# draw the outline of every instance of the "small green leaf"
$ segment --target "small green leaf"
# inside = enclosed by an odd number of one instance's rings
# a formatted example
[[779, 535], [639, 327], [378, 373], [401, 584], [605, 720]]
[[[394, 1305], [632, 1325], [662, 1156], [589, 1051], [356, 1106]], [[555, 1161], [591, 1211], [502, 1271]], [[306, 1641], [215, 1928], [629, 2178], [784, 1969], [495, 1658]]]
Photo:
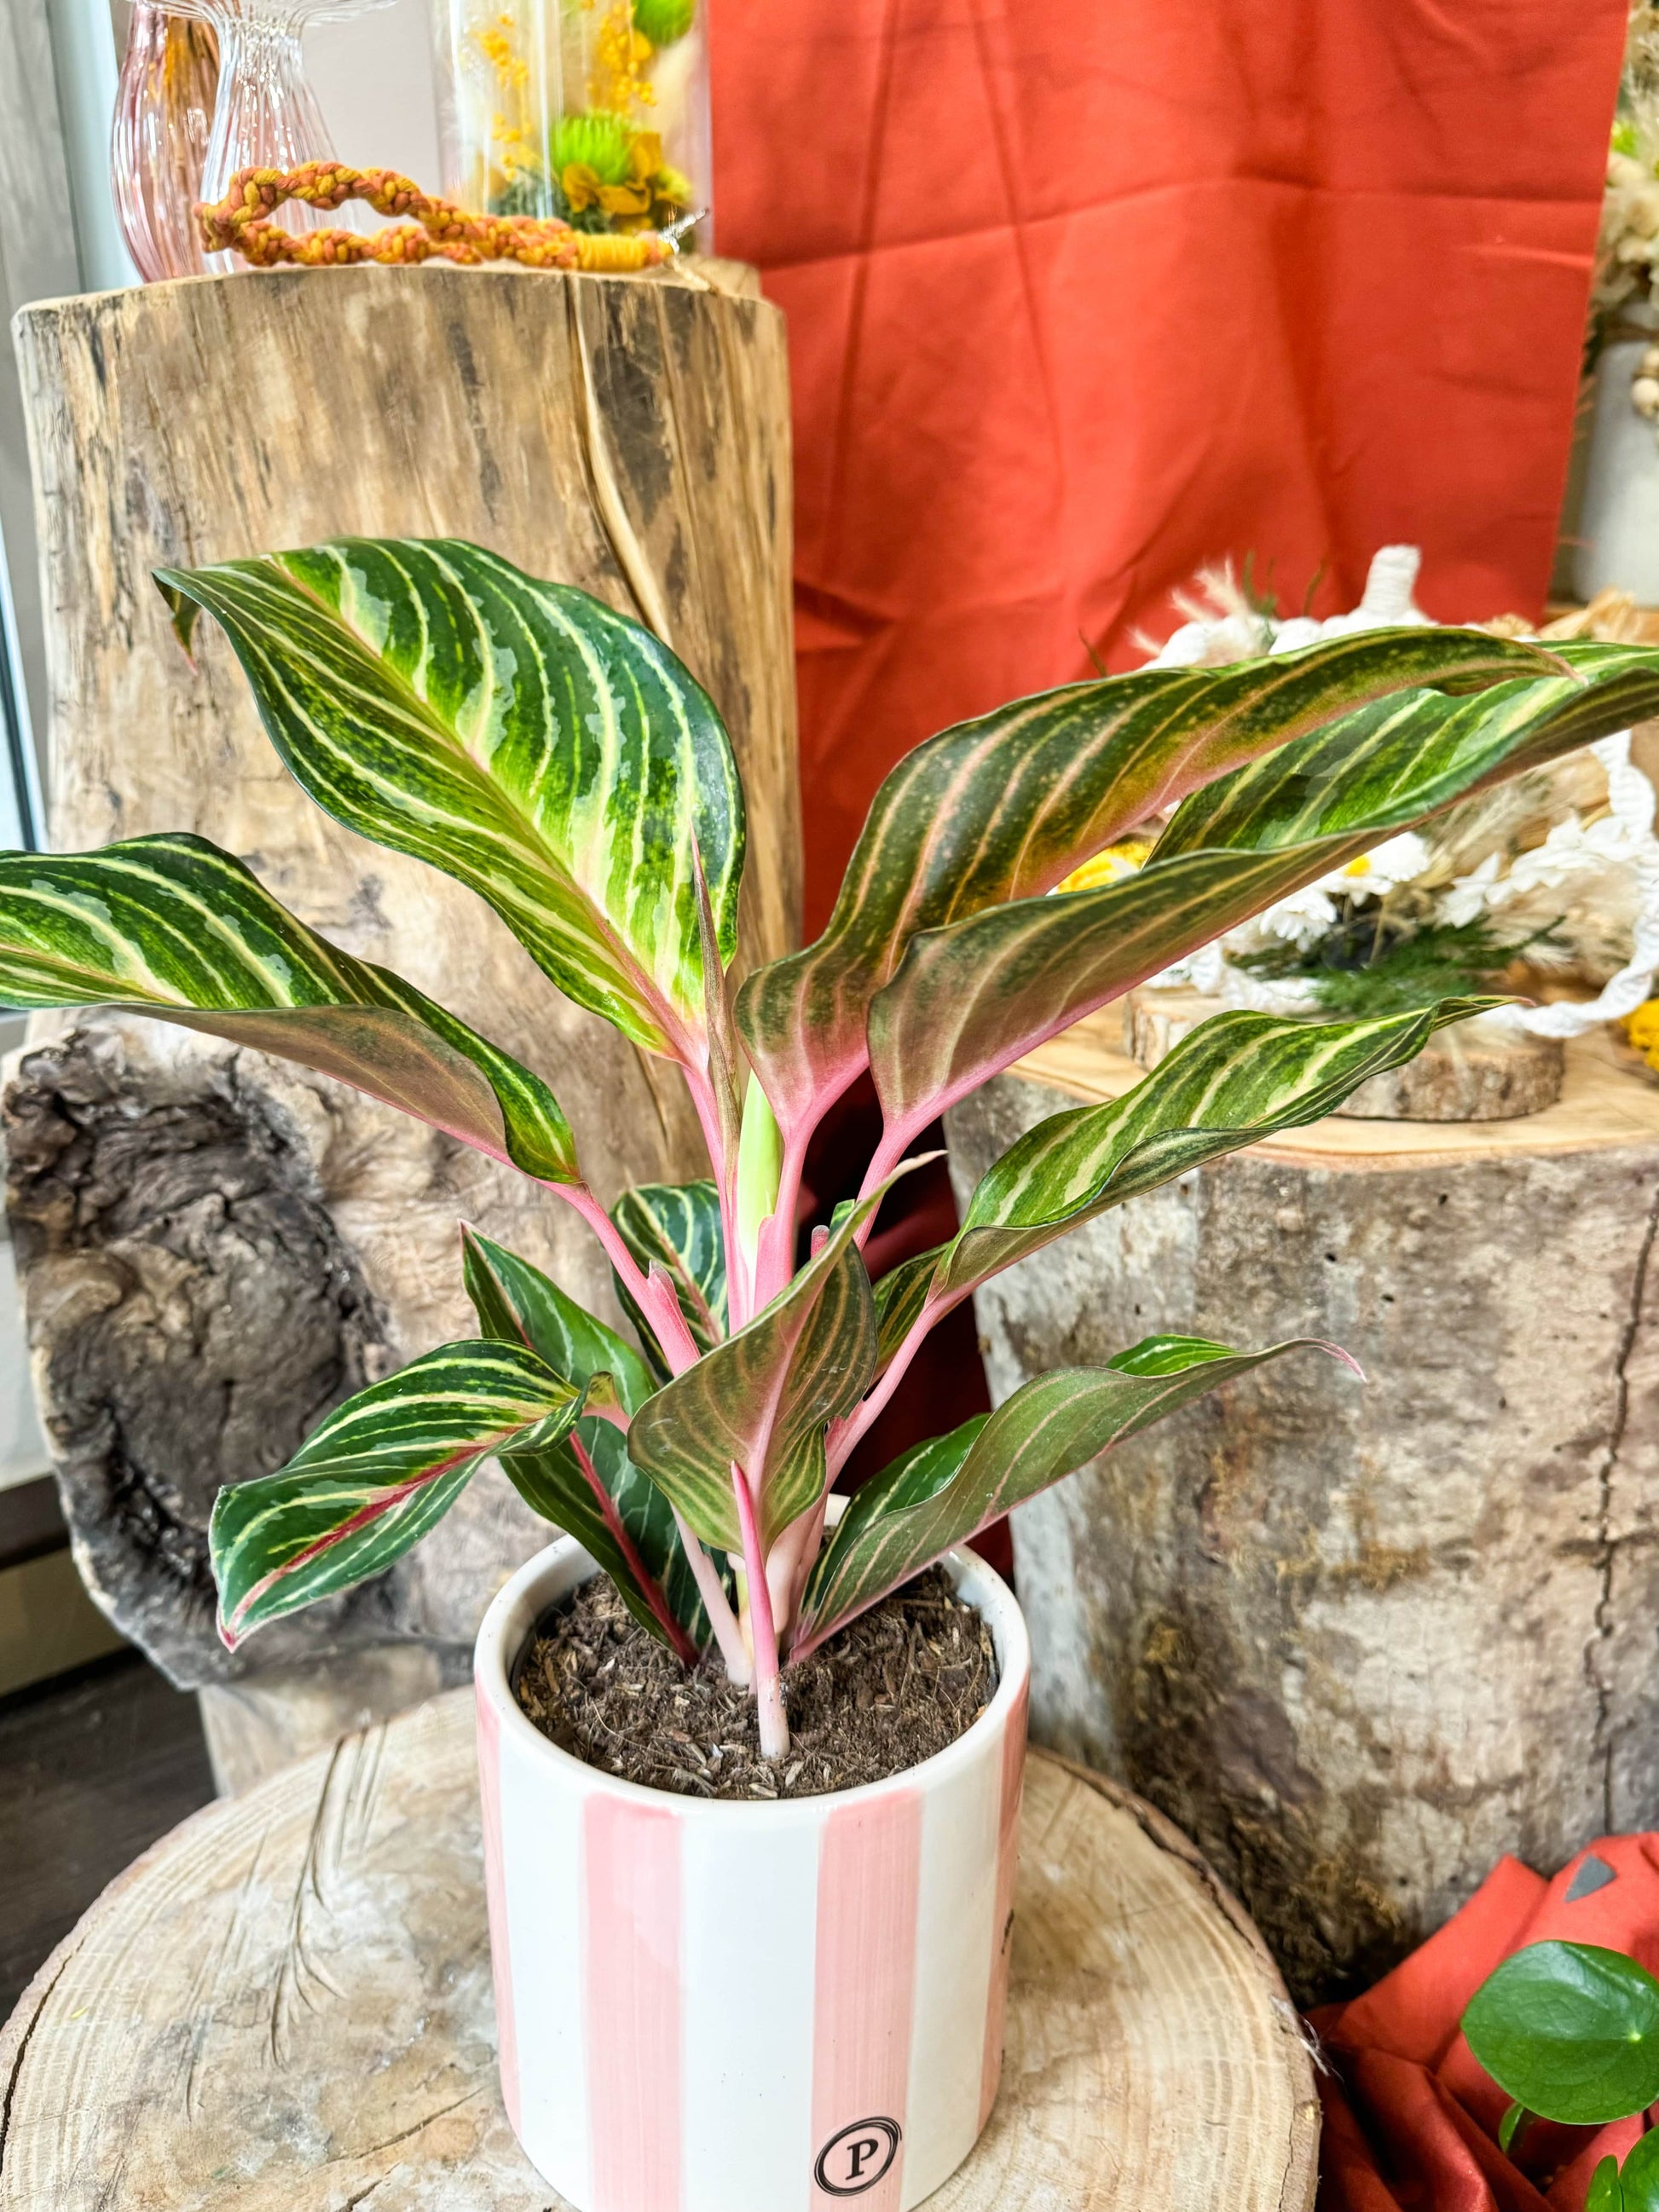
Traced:
[[706, 1543], [733, 1553], [742, 1549], [731, 1471], [733, 1463], [748, 1477], [763, 1551], [769, 1551], [781, 1528], [817, 1502], [826, 1482], [825, 1424], [851, 1410], [873, 1373], [877, 1327], [868, 1279], [854, 1240], [890, 1186], [890, 1180], [836, 1220], [825, 1243], [781, 1293], [738, 1332], [664, 1387], [635, 1416], [629, 1434], [629, 1455], [675, 1504], [687, 1522]]
[[1659, 2130], [1651, 2129], [1641, 2136], [1626, 2156], [1620, 2175], [1623, 2201], [1621, 2212], [1659, 2212]]
[[[693, 1340], [701, 1353], [724, 1340], [728, 1327], [726, 1274], [719, 1195], [714, 1182], [706, 1179], [682, 1185], [644, 1184], [628, 1190], [611, 1211], [611, 1219], [635, 1261], [647, 1275], [656, 1266], [668, 1276]], [[619, 1281], [618, 1294], [658, 1377], [665, 1381], [671, 1370], [647, 1322]]]
[[1475, 1993], [1462, 2017], [1463, 2032], [1477, 2060], [1510, 2097], [1546, 2118], [1571, 2124], [1597, 2125], [1643, 2111], [1659, 2097], [1659, 1984], [1636, 1960], [1609, 1949], [1559, 1941], [1527, 1946], [1503, 1962]]
[[[574, 1449], [580, 1443], [648, 1574], [655, 1578], [676, 1620], [699, 1647], [708, 1644], [709, 1632], [701, 1598], [665, 1498], [629, 1461], [623, 1432], [609, 1419], [585, 1413], [573, 1437], [502, 1455], [501, 1467], [532, 1510], [576, 1537], [615, 1582], [634, 1617], [659, 1638], [664, 1632]], [[485, 1334], [526, 1346], [580, 1387], [606, 1373], [614, 1377], [620, 1405], [630, 1417], [656, 1387], [646, 1362], [615, 1333], [570, 1298], [529, 1261], [468, 1226], [463, 1231], [465, 1285]]]
[[1498, 2139], [1499, 2147], [1508, 2156], [1517, 2148], [1529, 2124], [1535, 2117], [1526, 2106], [1518, 2102], [1510, 2102], [1500, 2122]]
[[1616, 2158], [1608, 2155], [1601, 2160], [1594, 2170], [1586, 2196], [1584, 2212], [1627, 2212], [1627, 2200], [1622, 2186], [1620, 2173]]
[[220, 1596], [221, 1635], [229, 1647], [264, 1623], [357, 1584], [400, 1558], [447, 1510], [483, 1457], [521, 1445], [550, 1444], [567, 1433], [582, 1408], [582, 1393], [522, 1346], [472, 1340], [441, 1346], [352, 1397], [325, 1417], [286, 1466], [274, 1474], [220, 1489], [210, 1522], [210, 1555]]
[[776, 1208], [783, 1157], [781, 1133], [763, 1090], [751, 1073], [744, 1098], [737, 1168], [738, 1234], [746, 1267], [752, 1272], [762, 1226]]

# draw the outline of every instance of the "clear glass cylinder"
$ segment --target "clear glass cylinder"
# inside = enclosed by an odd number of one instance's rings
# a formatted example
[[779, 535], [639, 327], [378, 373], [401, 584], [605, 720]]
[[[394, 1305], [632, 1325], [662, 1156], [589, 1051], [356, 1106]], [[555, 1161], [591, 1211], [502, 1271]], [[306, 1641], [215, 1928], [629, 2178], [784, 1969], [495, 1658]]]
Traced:
[[[306, 70], [301, 34], [309, 23], [345, 18], [386, 3], [385, 0], [168, 0], [172, 11], [207, 22], [216, 37], [219, 61], [217, 94], [202, 170], [200, 198], [210, 204], [222, 200], [236, 172], [251, 166], [290, 171], [309, 161], [336, 160], [334, 144]], [[275, 211], [273, 221], [295, 234], [322, 226], [366, 231], [378, 220], [358, 204], [348, 203], [337, 210], [322, 210], [291, 200]], [[213, 272], [233, 273], [246, 265], [229, 252], [206, 257], [205, 266]]]
[[112, 178], [118, 216], [135, 264], [146, 283], [198, 274], [207, 269], [193, 211], [198, 199], [215, 106], [219, 69], [217, 43], [212, 29], [204, 22], [167, 14], [145, 0], [135, 0], [118, 91], [112, 135]]
[[712, 244], [706, 0], [434, 0], [445, 193], [470, 210], [562, 218], [580, 230], [623, 233], [699, 219], [689, 242], [708, 252]]

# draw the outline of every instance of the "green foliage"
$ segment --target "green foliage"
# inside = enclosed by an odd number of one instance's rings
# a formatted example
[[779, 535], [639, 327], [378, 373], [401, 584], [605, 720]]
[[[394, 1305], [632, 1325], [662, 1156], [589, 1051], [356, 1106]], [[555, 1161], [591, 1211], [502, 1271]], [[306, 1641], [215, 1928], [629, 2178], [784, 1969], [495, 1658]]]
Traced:
[[561, 176], [567, 165], [577, 164], [592, 169], [603, 185], [624, 185], [631, 177], [635, 131], [622, 116], [598, 109], [562, 116], [553, 125], [549, 139], [549, 165], [555, 178]]
[[1336, 927], [1311, 947], [1277, 946], [1232, 957], [1236, 965], [1267, 980], [1309, 979], [1322, 1011], [1342, 1016], [1387, 1015], [1432, 1006], [1437, 1000], [1469, 996], [1490, 986], [1523, 947], [1503, 944], [1484, 918], [1460, 925], [1428, 923], [1420, 927], [1393, 923], [1380, 906], [1346, 902]]
[[1659, 2098], [1659, 1984], [1636, 1960], [1609, 1949], [1577, 1943], [1547, 1942], [1525, 1947], [1504, 1961], [1476, 1991], [1462, 2017], [1463, 2032], [1477, 2060], [1512, 2099], [1541, 2118], [1572, 2124], [1599, 2124], [1638, 2112]]
[[677, 42], [689, 33], [696, 19], [696, 0], [633, 0], [633, 21], [636, 29], [657, 48]]

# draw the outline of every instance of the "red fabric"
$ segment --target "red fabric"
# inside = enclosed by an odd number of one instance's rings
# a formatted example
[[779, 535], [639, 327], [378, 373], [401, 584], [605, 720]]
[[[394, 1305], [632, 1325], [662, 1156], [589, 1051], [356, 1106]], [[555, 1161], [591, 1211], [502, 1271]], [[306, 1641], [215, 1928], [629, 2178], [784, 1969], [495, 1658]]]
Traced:
[[1425, 546], [1422, 603], [1443, 619], [1537, 610], [1546, 588], [1566, 458], [1599, 192], [1624, 27], [1617, 0], [713, 0], [717, 216], [721, 249], [755, 261], [789, 319], [796, 433], [798, 628], [810, 929], [820, 927], [875, 782], [901, 752], [947, 722], [1087, 671], [1086, 637], [1117, 667], [1135, 661], [1131, 630], [1170, 627], [1170, 594], [1204, 561], [1254, 551], [1292, 610], [1316, 574], [1316, 611], [1353, 604], [1374, 548], [1402, 538]]
[[[1659, 1972], [1659, 1835], [1603, 1838], [1548, 1882], [1507, 1857], [1453, 1920], [1361, 1998], [1310, 2015], [1329, 2065], [1317, 2078], [1324, 2117], [1318, 2212], [1581, 2212], [1594, 2166], [1609, 2152], [1621, 2159], [1644, 2130], [1639, 2116], [1595, 2130], [1536, 2123], [1524, 2133], [1513, 2161], [1497, 2148], [1496, 2134], [1508, 2100], [1476, 2063], [1457, 2025], [1471, 1996], [1501, 1960], [1524, 1945], [1555, 1938], [1599, 1945], [1632, 1955], [1651, 1972]], [[1592, 1859], [1614, 1876], [1569, 1903], [1568, 1893]]]

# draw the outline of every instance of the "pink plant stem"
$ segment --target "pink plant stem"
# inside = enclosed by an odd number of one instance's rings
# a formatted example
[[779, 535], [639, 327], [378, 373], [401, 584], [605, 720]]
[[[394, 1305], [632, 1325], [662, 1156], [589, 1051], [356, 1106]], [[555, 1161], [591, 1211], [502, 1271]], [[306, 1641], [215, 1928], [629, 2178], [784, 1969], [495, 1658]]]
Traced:
[[787, 1286], [794, 1271], [796, 1216], [806, 1149], [813, 1125], [792, 1133], [786, 1141], [775, 1206], [760, 1236], [750, 1313], [758, 1311]]
[[749, 1278], [738, 1239], [734, 1186], [736, 1163], [726, 1158], [712, 1088], [705, 1072], [688, 1065], [682, 1070], [703, 1133], [719, 1199], [723, 1243], [726, 1259], [728, 1320], [733, 1332], [747, 1320], [754, 1310]]
[[700, 1656], [690, 1638], [672, 1613], [661, 1587], [648, 1569], [585, 1446], [573, 1431], [568, 1441], [610, 1532], [653, 1613], [682, 1663], [690, 1668], [696, 1666]]
[[750, 1686], [753, 1669], [742, 1633], [713, 1561], [677, 1508], [673, 1509], [675, 1524], [707, 1613], [729, 1679], [740, 1688]]
[[781, 1694], [778, 1651], [770, 1594], [748, 1481], [734, 1462], [731, 1469], [744, 1549], [762, 1754], [769, 1760], [782, 1759], [789, 1751], [789, 1736]]
[[700, 1355], [666, 1278], [644, 1276], [605, 1212], [585, 1184], [549, 1184], [584, 1219], [598, 1238], [623, 1285], [652, 1325], [671, 1367], [677, 1375], [696, 1364]]
[[793, 1653], [793, 1642], [811, 1575], [820, 1552], [831, 1492], [827, 1482], [825, 1491], [815, 1507], [802, 1516], [786, 1534], [793, 1535], [798, 1528], [800, 1532], [789, 1562], [789, 1577], [784, 1615], [787, 1629], [786, 1642]]

